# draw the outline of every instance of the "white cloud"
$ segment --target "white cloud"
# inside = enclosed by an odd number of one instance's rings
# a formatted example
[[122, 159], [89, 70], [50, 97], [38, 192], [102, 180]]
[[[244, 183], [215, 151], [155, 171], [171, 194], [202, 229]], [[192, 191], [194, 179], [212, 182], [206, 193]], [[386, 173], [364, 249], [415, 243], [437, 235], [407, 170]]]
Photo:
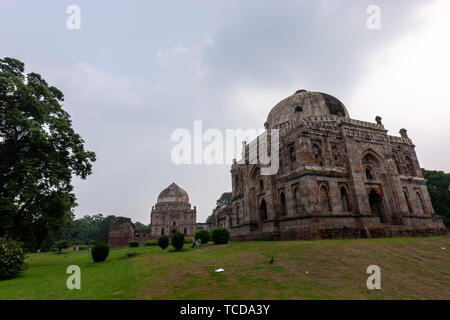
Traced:
[[[62, 88], [66, 96], [71, 95], [71, 98], [77, 101], [84, 101], [91, 107], [99, 106], [104, 107], [119, 106], [128, 108], [131, 107], [138, 107], [142, 106], [141, 99], [135, 90], [137, 83], [126, 75], [114, 75], [94, 67], [85, 62], [78, 62], [66, 69], [60, 68], [51, 68], [47, 73], [49, 78], [59, 83], [63, 84], [64, 88]], [[79, 103], [78, 105], [82, 106], [85, 104]]]

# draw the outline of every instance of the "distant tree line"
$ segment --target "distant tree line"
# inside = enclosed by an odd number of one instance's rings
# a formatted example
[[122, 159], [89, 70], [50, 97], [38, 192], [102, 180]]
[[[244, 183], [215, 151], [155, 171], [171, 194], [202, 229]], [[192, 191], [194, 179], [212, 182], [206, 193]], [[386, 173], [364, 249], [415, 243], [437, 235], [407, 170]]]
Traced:
[[[91, 216], [87, 215], [81, 218], [72, 220], [73, 221], [68, 222], [59, 230], [50, 233], [48, 238], [42, 244], [41, 249], [54, 247], [55, 243], [64, 240], [68, 240], [73, 245], [78, 244], [89, 245], [101, 242], [107, 242], [108, 240], [110, 226], [118, 216], [111, 215], [105, 216], [101, 214], [96, 214]], [[134, 223], [136, 231], [145, 230], [149, 230], [149, 227], [139, 222]]]
[[426, 180], [427, 178], [427, 186], [430, 196], [432, 204], [436, 214], [442, 217], [445, 224], [447, 228], [450, 228], [450, 173], [446, 173], [442, 171], [438, 171], [422, 169], [423, 175]]

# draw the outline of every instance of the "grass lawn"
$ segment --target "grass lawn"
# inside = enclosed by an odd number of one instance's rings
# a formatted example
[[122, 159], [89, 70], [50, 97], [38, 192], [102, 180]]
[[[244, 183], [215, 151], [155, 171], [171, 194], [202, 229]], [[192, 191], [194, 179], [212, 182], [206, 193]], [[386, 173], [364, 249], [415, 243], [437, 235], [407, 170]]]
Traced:
[[[106, 262], [93, 264], [89, 251], [64, 250], [62, 254], [50, 253], [28, 254], [27, 261], [30, 267], [20, 277], [10, 280], [0, 281], [0, 299], [450, 299], [450, 236], [431, 238], [355, 239], [347, 240], [295, 241], [273, 241], [233, 242], [227, 245], [207, 245], [195, 250], [185, 244], [187, 249], [180, 252], [171, 252], [155, 247], [124, 248], [112, 249]], [[81, 290], [69, 290], [66, 286], [68, 265], [78, 265], [81, 269]], [[367, 290], [367, 267], [374, 264], [381, 268], [381, 290]], [[125, 258], [127, 252], [137, 252], [136, 256]], [[222, 274], [214, 272], [219, 267], [226, 269]], [[268, 264], [273, 256], [274, 264]]]

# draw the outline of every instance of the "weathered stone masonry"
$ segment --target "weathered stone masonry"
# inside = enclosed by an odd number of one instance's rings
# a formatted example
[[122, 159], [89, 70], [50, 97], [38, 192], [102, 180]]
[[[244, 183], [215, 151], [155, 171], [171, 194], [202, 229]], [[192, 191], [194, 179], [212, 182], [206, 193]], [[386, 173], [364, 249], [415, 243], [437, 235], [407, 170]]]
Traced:
[[231, 169], [233, 198], [232, 211], [227, 225], [231, 230], [232, 238], [241, 240], [269, 236], [281, 239], [304, 239], [441, 235], [447, 233], [442, 220], [434, 215], [433, 208], [412, 142], [408, 137], [405, 129], [400, 130], [400, 137], [388, 135], [379, 116], [374, 123], [350, 119], [346, 108], [338, 99], [326, 94], [299, 90], [293, 95], [283, 100], [272, 109], [265, 124], [270, 147], [270, 129], [280, 129], [279, 172], [270, 176], [261, 174], [261, 166], [250, 161], [250, 148], [262, 148], [258, 140], [246, 145], [245, 158], [239, 164], [235, 162]]

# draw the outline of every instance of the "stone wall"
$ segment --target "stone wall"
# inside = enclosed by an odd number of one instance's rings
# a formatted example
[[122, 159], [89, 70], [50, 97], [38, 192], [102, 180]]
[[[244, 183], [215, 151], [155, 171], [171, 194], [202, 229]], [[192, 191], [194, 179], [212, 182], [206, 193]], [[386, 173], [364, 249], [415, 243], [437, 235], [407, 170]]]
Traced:
[[115, 248], [119, 247], [128, 246], [130, 241], [134, 240], [134, 226], [130, 218], [118, 218], [111, 224], [109, 232], [108, 242], [111, 248]]

